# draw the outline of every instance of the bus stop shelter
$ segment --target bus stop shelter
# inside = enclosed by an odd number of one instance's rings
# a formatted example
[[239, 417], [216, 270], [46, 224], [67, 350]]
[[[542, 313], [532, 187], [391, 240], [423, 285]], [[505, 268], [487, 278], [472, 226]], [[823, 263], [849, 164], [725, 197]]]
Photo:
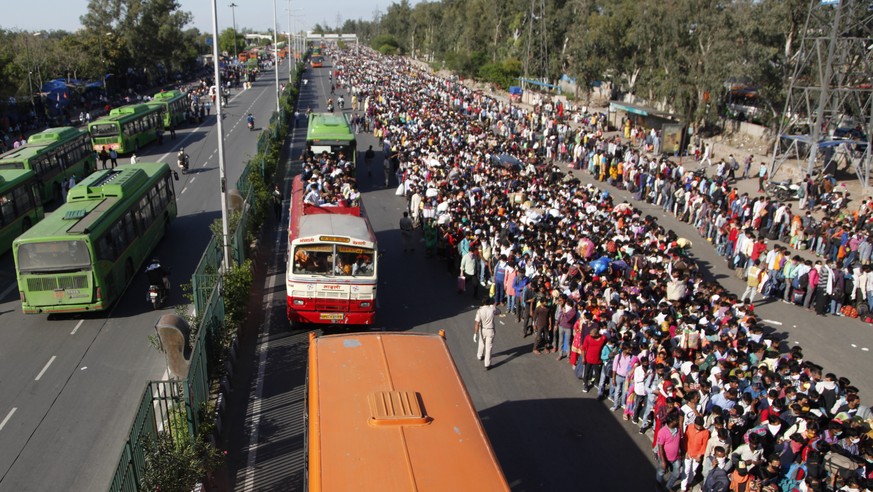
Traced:
[[616, 101], [610, 101], [608, 119], [610, 126], [623, 130], [623, 123], [628, 120], [634, 125], [658, 131], [661, 139], [661, 151], [666, 154], [681, 154], [687, 146], [688, 141], [686, 129], [687, 125], [675, 115], [640, 105]]

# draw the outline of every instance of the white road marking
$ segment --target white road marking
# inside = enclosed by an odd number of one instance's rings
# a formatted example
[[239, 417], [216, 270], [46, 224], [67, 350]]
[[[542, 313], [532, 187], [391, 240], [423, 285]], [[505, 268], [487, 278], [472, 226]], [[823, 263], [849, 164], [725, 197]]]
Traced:
[[857, 348], [857, 345], [853, 343], [852, 345], [851, 343], [851, 347], [856, 348]]
[[75, 335], [77, 331], [81, 326], [82, 325], [84, 320], [80, 320], [76, 325], [74, 329], [71, 331], [70, 335]]
[[870, 350], [868, 349], [870, 348], [864, 347], [862, 348], [861, 349], [861, 350], [866, 352]]
[[505, 323], [503, 321], [499, 321], [499, 322], [501, 325], [505, 325]]
[[186, 185], [181, 192], [180, 193], [180, 194], [184, 194], [187, 189], [188, 189]]
[[[186, 141], [191, 137], [195, 135], [197, 130], [199, 130], [206, 125], [205, 119], [204, 122], [198, 126], [193, 130], [186, 135], [179, 143], [180, 145]], [[157, 162], [161, 162], [169, 156], [175, 152], [175, 148], [173, 151], [168, 152], [159, 158]], [[242, 91], [240, 91], [228, 100], [228, 104], [224, 105], [227, 106], [231, 102], [235, 100], [238, 96], [242, 94]]]
[[17, 407], [13, 407], [10, 411], [0, 424], [0, 431], [3, 431], [2, 430], [17, 410]]
[[192, 178], [189, 183], [189, 184], [194, 182], [196, 180], [196, 176], [194, 177], [192, 177]]
[[39, 373], [34, 380], [35, 381], [39, 381], [44, 374], [45, 373], [56, 358], [56, 356], [52, 356], [43, 368]]
[[84, 366], [80, 368], [80, 371], [86, 370], [87, 368], [87, 366]]
[[18, 283], [13, 283], [8, 287], [1, 293], [0, 294], [0, 300], [5, 299], [7, 295], [9, 295], [10, 292], [18, 287]]
[[783, 324], [783, 323], [778, 321], [767, 319], [763, 319], [762, 322], [779, 326], [782, 326]]

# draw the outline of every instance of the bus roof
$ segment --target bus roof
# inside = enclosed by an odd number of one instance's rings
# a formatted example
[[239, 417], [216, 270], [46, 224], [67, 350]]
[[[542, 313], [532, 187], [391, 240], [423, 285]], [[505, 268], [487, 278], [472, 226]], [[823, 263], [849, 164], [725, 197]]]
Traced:
[[357, 216], [336, 214], [315, 214], [313, 215], [305, 215], [300, 219], [298, 237], [329, 236], [348, 236], [354, 238], [363, 239], [370, 238], [371, 234], [366, 219]]
[[35, 177], [34, 171], [21, 169], [11, 169], [7, 170], [0, 170], [0, 194], [4, 193], [6, 190], [11, 189], [26, 181]]
[[31, 145], [27, 144], [11, 150], [3, 154], [0, 154], [0, 162], [22, 161], [36, 156], [44, 147], [44, 145]]
[[31, 237], [40, 240], [48, 238], [54, 239], [68, 235], [88, 234], [99, 227], [105, 213], [132, 196], [138, 190], [144, 189], [146, 183], [155, 176], [162, 173], [168, 166], [162, 163], [140, 163], [133, 165], [126, 165], [114, 169], [100, 170], [93, 173], [68, 191], [67, 202], [23, 234], [17, 241], [27, 242]]
[[100, 118], [92, 121], [89, 125], [89, 127], [99, 124], [103, 124], [111, 122], [124, 122], [126, 121], [144, 114], [160, 111], [161, 107], [157, 105], [139, 104], [124, 106], [112, 109], [109, 115]]
[[289, 242], [299, 238], [321, 236], [345, 236], [361, 240], [366, 240], [375, 244], [377, 240], [372, 228], [367, 220], [363, 205], [347, 207], [335, 206], [320, 206], [304, 203], [305, 188], [301, 175], [296, 175], [292, 182], [292, 191], [289, 226]]
[[27, 143], [30, 144], [44, 144], [67, 140], [80, 136], [88, 132], [84, 129], [72, 127], [58, 127], [44, 130], [29, 137]]
[[439, 335], [420, 333], [392, 333], [382, 332], [312, 337], [309, 349], [309, 412], [311, 427], [309, 434], [309, 490], [339, 491], [352, 490], [370, 491], [449, 490], [508, 491], [508, 486], [444, 339]]
[[307, 133], [307, 141], [317, 140], [338, 141], [355, 141], [355, 136], [351, 130], [348, 122], [344, 116], [331, 113], [314, 113], [310, 115]]
[[167, 90], [169, 91], [164, 91], [154, 94], [153, 101], [160, 102], [169, 102], [178, 98], [186, 96], [186, 93], [178, 90]]

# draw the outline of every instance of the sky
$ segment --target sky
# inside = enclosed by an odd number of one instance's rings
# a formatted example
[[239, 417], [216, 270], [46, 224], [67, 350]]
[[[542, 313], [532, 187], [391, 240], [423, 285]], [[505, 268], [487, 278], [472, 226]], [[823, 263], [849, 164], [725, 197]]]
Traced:
[[[34, 5], [27, 2], [9, 0], [0, 17], [0, 28], [12, 30], [38, 31], [47, 30], [61, 30], [74, 31], [80, 28], [79, 17], [86, 12], [88, 0], [35, 0], [39, 7], [36, 11]], [[340, 25], [348, 19], [372, 20], [374, 11], [385, 11], [393, 0], [291, 0], [291, 7], [296, 30], [303, 28], [309, 30], [317, 23], [335, 26], [339, 17]], [[256, 31], [264, 31], [273, 27], [273, 0], [217, 0], [219, 31], [232, 26], [232, 10], [235, 10], [237, 29], [250, 28]], [[212, 32], [212, 0], [178, 0], [182, 9], [193, 14], [192, 26], [206, 32]], [[286, 32], [288, 28], [288, 0], [276, 0], [278, 32]], [[232, 2], [239, 6], [234, 9], [228, 7]]]

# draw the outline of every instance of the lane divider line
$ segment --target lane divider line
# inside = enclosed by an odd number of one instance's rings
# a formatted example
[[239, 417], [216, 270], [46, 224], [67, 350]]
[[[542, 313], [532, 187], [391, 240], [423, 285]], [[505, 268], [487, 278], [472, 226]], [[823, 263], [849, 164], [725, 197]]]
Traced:
[[17, 410], [17, 407], [13, 407], [3, 420], [0, 423], [0, 431], [2, 431], [5, 426]]
[[75, 335], [77, 331], [81, 326], [83, 324], [84, 320], [79, 320], [75, 327], [70, 333], [70, 335]]
[[39, 381], [41, 378], [49, 368], [56, 358], [58, 356], [52, 356], [43, 368], [39, 373], [34, 380], [35, 381]]

